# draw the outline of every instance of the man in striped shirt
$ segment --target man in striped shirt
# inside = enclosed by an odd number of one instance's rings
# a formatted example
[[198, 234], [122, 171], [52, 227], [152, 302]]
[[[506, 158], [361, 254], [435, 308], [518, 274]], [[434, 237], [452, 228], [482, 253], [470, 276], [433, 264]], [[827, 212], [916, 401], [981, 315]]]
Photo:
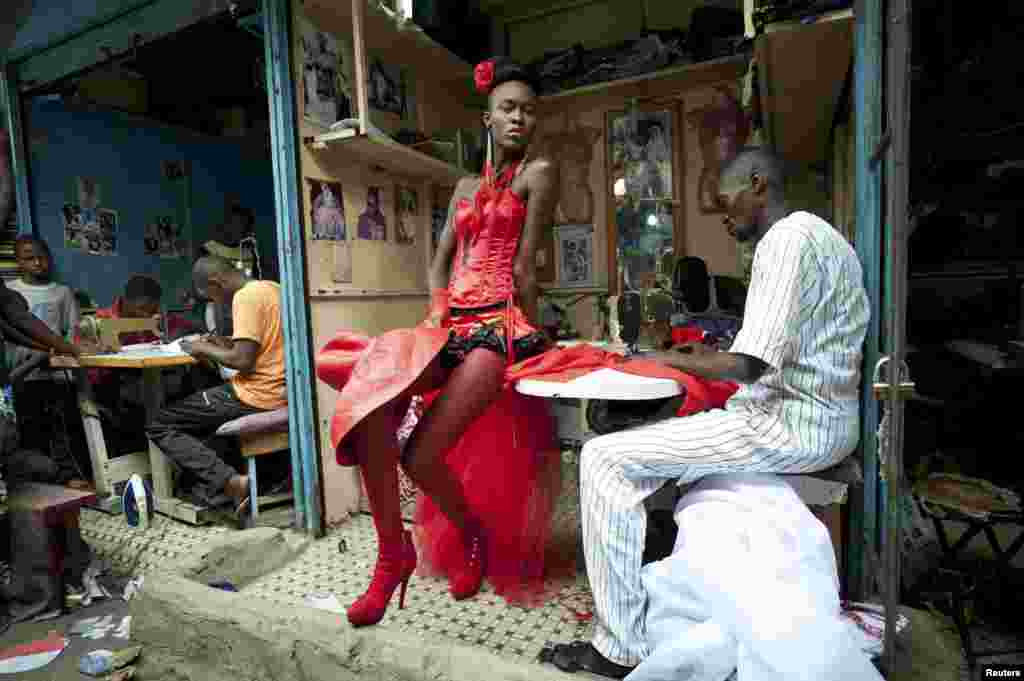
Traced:
[[587, 569], [595, 603], [595, 631], [592, 641], [556, 646], [552, 662], [567, 671], [581, 669], [620, 679], [649, 654], [645, 633], [646, 595], [640, 577], [646, 530], [644, 500], [672, 478], [687, 484], [710, 474], [748, 472], [801, 473], [827, 469], [851, 453], [857, 444], [859, 429], [859, 374], [869, 312], [860, 264], [850, 244], [827, 222], [807, 212], [788, 212], [783, 196], [784, 179], [779, 160], [763, 149], [744, 149], [724, 168], [719, 183], [719, 200], [726, 209], [725, 226], [737, 241], [757, 243], [742, 328], [728, 352], [715, 352], [698, 343], [680, 346], [657, 356], [666, 364], [703, 378], [736, 381], [742, 386], [723, 409], [672, 419], [593, 439], [584, 445], [581, 462], [581, 508]]

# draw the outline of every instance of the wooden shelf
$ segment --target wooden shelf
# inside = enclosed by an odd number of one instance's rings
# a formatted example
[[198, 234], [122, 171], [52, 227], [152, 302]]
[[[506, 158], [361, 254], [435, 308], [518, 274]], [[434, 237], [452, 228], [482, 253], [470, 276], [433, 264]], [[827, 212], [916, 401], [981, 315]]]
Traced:
[[321, 288], [309, 295], [314, 299], [328, 299], [337, 298], [341, 299], [354, 298], [382, 298], [405, 297], [427, 297], [431, 293], [425, 289], [410, 289], [406, 290], [398, 289], [376, 289], [354, 288], [326, 289]]
[[430, 156], [381, 136], [360, 134], [351, 128], [326, 133], [304, 139], [313, 150], [329, 153], [336, 151], [346, 154], [363, 163], [382, 168], [396, 175], [412, 178], [428, 179], [445, 186], [452, 186], [460, 179], [470, 174], [456, 166]]
[[722, 58], [663, 69], [639, 76], [592, 84], [579, 87], [540, 97], [541, 104], [561, 105], [567, 99], [602, 97], [620, 100], [624, 98], [650, 98], [675, 96], [684, 90], [740, 78], [746, 73], [748, 66], [748, 57], [741, 55]]
[[[461, 81], [468, 92], [473, 70], [471, 66], [449, 50], [432, 39], [410, 19], [403, 22], [399, 20], [397, 15], [371, 1], [367, 3], [363, 36], [366, 49], [373, 54], [381, 55], [386, 61], [399, 65], [416, 67], [421, 73], [438, 82]], [[351, 0], [303, 0], [303, 12], [322, 31], [349, 36], [353, 35], [353, 10]]]
[[761, 102], [767, 140], [782, 157], [790, 161], [812, 164], [824, 161], [828, 155], [828, 142], [842, 89], [852, 62], [854, 21], [852, 9], [825, 14], [812, 24], [785, 22], [768, 25], [755, 42], [755, 54], [758, 65]]
[[608, 288], [599, 286], [591, 287], [562, 287], [554, 283], [541, 283], [539, 287], [543, 295], [547, 295], [561, 297], [570, 297], [574, 295], [599, 295], [608, 293]]

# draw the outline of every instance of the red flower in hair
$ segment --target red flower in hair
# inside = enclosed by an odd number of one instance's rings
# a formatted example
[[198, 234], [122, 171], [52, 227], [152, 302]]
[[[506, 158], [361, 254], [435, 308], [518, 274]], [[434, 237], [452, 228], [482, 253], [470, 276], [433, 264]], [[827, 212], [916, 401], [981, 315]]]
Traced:
[[481, 62], [475, 67], [474, 76], [475, 87], [481, 94], [489, 94], [495, 75], [495, 67], [494, 60], [486, 60]]

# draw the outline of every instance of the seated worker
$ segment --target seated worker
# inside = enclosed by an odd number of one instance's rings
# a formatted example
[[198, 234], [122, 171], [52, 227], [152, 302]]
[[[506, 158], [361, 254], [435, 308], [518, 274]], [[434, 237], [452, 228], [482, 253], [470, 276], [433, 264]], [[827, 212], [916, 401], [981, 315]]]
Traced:
[[[123, 295], [116, 298], [110, 307], [97, 309], [94, 319], [124, 319], [155, 318], [160, 321], [164, 329], [164, 338], [147, 331], [124, 335], [121, 339], [122, 344], [131, 344], [173, 340], [201, 330], [198, 326], [183, 316], [173, 313], [161, 314], [162, 287], [156, 279], [148, 275], [138, 274], [130, 277], [126, 283]], [[99, 338], [98, 329], [93, 320], [87, 318], [82, 320], [80, 331], [82, 336], [88, 338]]]
[[[102, 412], [105, 440], [118, 455], [147, 449], [146, 437], [139, 425], [145, 422], [145, 408], [140, 386], [141, 373], [121, 370], [92, 369], [87, 372]], [[84, 317], [79, 325], [78, 342], [84, 348], [99, 352], [100, 324], [102, 319], [134, 319], [159, 318], [162, 288], [158, 281], [151, 276], [139, 274], [131, 276], [126, 283], [123, 295], [115, 299], [110, 307], [97, 309], [94, 317]], [[167, 332], [164, 338], [149, 330], [123, 334], [119, 340], [124, 345], [148, 343], [174, 339], [199, 330], [194, 324], [182, 316], [171, 313], [164, 316], [162, 323]], [[187, 367], [163, 371], [164, 398], [172, 399], [182, 395], [182, 385], [190, 384]]]
[[[52, 407], [58, 402], [66, 408], [59, 410], [62, 415], [78, 415], [73, 392], [65, 385], [66, 373], [48, 370], [49, 352], [34, 350], [27, 347], [13, 348], [7, 353], [18, 411], [19, 423], [24, 446], [48, 453], [51, 449], [51, 439], [55, 432]], [[15, 253], [20, 278], [8, 283], [9, 289], [21, 295], [27, 303], [29, 310], [55, 334], [68, 339], [72, 338], [79, 323], [80, 314], [77, 301], [70, 287], [54, 282], [51, 277], [52, 259], [46, 242], [31, 236], [23, 235], [16, 240]], [[64, 426], [73, 442], [84, 442], [84, 435], [79, 418], [66, 418]]]
[[[252, 272], [255, 261], [255, 253], [241, 246], [241, 240], [253, 233], [255, 222], [255, 215], [249, 208], [233, 203], [227, 213], [225, 221], [211, 230], [211, 234], [214, 238], [204, 243], [201, 248], [201, 254], [223, 258], [231, 262], [240, 263], [247, 272]], [[227, 299], [226, 303], [208, 302], [204, 315], [208, 331], [212, 334], [229, 337], [232, 333], [231, 301]]]
[[220, 505], [229, 499], [236, 502], [236, 512], [243, 513], [248, 496], [248, 476], [240, 474], [217, 455], [201, 438], [210, 438], [222, 424], [240, 417], [286, 406], [286, 396], [283, 330], [280, 303], [280, 287], [277, 283], [251, 280], [230, 261], [213, 256], [205, 256], [196, 261], [193, 271], [193, 283], [197, 293], [219, 304], [232, 299], [232, 317], [234, 332], [231, 338], [217, 337], [181, 341], [182, 349], [197, 359], [209, 361], [239, 371], [230, 381], [218, 387], [198, 392], [163, 409], [147, 429], [147, 436], [185, 472], [198, 480], [192, 494], [207, 505]]
[[833, 466], [852, 452], [859, 439], [859, 379], [863, 345], [870, 313], [860, 263], [848, 241], [823, 219], [806, 212], [788, 212], [783, 195], [784, 179], [779, 161], [763, 149], [744, 149], [723, 169], [719, 182], [719, 198], [726, 210], [725, 227], [736, 240], [757, 244], [742, 326], [728, 352], [715, 352], [698, 343], [681, 346], [653, 356], [674, 368], [706, 379], [735, 381], [742, 385], [722, 409], [666, 420], [591, 439], [583, 447], [580, 472], [582, 529], [587, 571], [595, 603], [595, 631], [591, 642], [556, 645], [551, 661], [565, 671], [583, 670], [615, 678], [622, 678], [651, 653], [644, 624], [648, 598], [640, 574], [646, 527], [644, 500], [671, 479], [687, 485], [715, 473], [798, 473], [818, 471]]

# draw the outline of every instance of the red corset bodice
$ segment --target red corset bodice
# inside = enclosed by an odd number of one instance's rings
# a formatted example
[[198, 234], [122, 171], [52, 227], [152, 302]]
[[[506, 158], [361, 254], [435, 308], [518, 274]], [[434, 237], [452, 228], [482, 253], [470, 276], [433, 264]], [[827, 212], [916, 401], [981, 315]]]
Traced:
[[518, 168], [517, 164], [508, 169], [497, 180], [491, 180], [493, 174], [489, 166], [485, 167], [484, 180], [472, 201], [464, 198], [457, 202], [454, 222], [457, 241], [449, 287], [451, 307], [479, 307], [507, 301], [514, 293], [513, 262], [517, 251], [526, 213], [525, 201], [509, 188]]

